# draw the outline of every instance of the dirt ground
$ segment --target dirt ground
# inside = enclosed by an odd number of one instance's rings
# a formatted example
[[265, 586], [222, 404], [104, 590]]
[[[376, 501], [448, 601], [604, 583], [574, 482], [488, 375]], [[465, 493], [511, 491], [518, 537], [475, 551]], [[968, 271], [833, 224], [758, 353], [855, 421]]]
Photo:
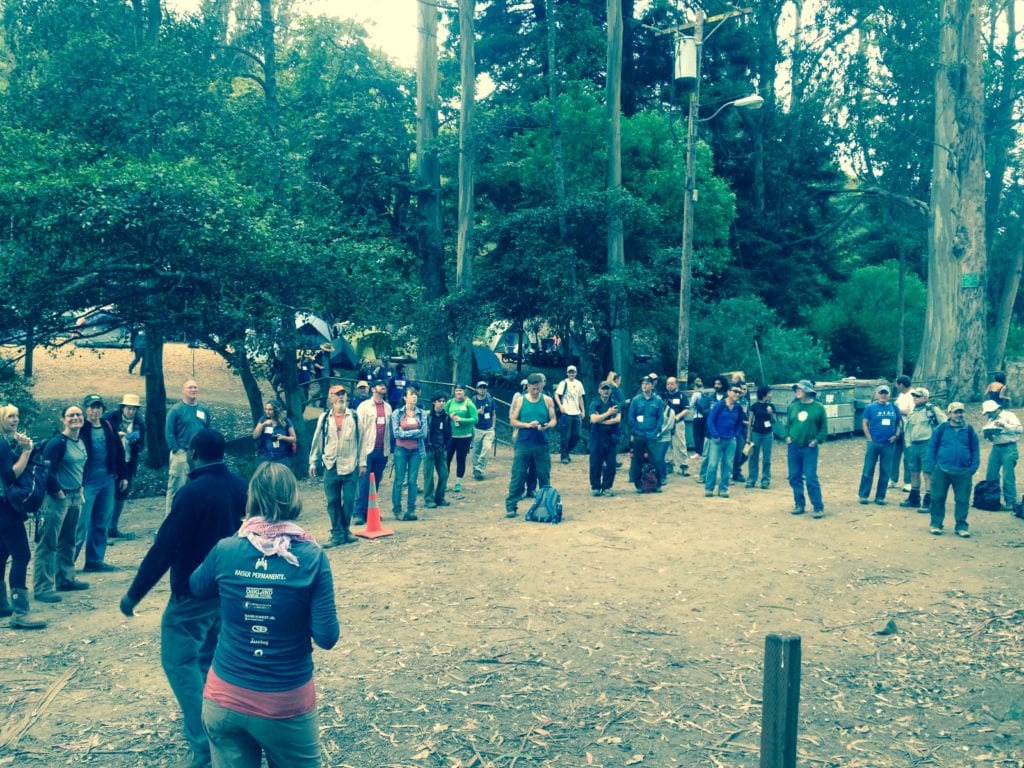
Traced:
[[[589, 496], [585, 456], [553, 468], [553, 484], [562, 491], [568, 519], [551, 527], [502, 518], [511, 454], [502, 446], [482, 482], [468, 481], [447, 510], [425, 512], [419, 522], [395, 522], [382, 504], [394, 536], [330, 551], [343, 639], [333, 651], [314, 653], [325, 766], [521, 767], [534, 766], [757, 766], [759, 749], [764, 640], [768, 632], [796, 633], [803, 643], [798, 765], [872, 768], [881, 766], [1024, 767], [1024, 557], [1024, 523], [1004, 513], [971, 511], [972, 539], [928, 535], [927, 516], [898, 507], [905, 494], [890, 490], [890, 506], [859, 506], [855, 493], [864, 447], [860, 439], [839, 439], [821, 449], [827, 518], [793, 517], [782, 448], [777, 443], [771, 490], [735, 489], [730, 499], [706, 499], [693, 479], [674, 478], [664, 494], [637, 496], [620, 475], [614, 499]], [[107, 559], [122, 570], [87, 577], [93, 588], [38, 611], [51, 625], [39, 633], [0, 628], [0, 766], [169, 767], [185, 754], [179, 714], [159, 664], [159, 621], [167, 596], [166, 577], [128, 620], [116, 608], [162, 517], [163, 500], [130, 501], [123, 521], [140, 538], [112, 546]], [[112, 397], [142, 386], [124, 373], [129, 353], [114, 349], [98, 359], [89, 353], [37, 357], [37, 397], [45, 402], [95, 390]], [[239, 383], [211, 354], [197, 349], [195, 367], [204, 400], [215, 407], [245, 407]], [[320, 488], [305, 480], [303, 524], [322, 540], [328, 529]], [[169, 394], [192, 372], [191, 350], [171, 348], [166, 358]]]

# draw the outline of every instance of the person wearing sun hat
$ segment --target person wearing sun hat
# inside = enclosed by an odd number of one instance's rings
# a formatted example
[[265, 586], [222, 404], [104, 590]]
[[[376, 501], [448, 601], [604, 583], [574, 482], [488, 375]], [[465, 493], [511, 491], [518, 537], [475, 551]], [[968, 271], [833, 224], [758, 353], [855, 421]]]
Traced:
[[986, 472], [986, 480], [999, 482], [1002, 474], [1002, 488], [1004, 503], [1002, 511], [1016, 511], [1018, 504], [1015, 471], [1018, 460], [1018, 449], [1017, 444], [1024, 430], [1018, 417], [1011, 411], [1004, 408], [1001, 402], [989, 398], [982, 403], [982, 410], [988, 421], [982, 429], [983, 436], [993, 444], [990, 452]]
[[[924, 458], [931, 437], [935, 428], [946, 419], [945, 414], [929, 401], [930, 391], [923, 387], [913, 387], [910, 392], [914, 405], [905, 421], [905, 454], [907, 464], [910, 470], [911, 487], [909, 498], [899, 505], [905, 508], [919, 508], [922, 513], [927, 512], [930, 505], [930, 478], [928, 473], [922, 471]], [[924, 492], [923, 500], [921, 496], [922, 483]]]
[[126, 500], [130, 496], [139, 464], [140, 456], [146, 445], [146, 429], [145, 420], [140, 410], [141, 401], [138, 395], [129, 393], [123, 396], [118, 409], [110, 415], [109, 422], [120, 437], [124, 449], [127, 486], [123, 489], [118, 488], [115, 493], [114, 509], [108, 529], [108, 539], [123, 539], [130, 540], [135, 538], [134, 534], [120, 531], [119, 522]]
[[955, 533], [962, 538], [970, 538], [968, 519], [973, 476], [980, 466], [980, 447], [977, 433], [971, 425], [967, 424], [964, 417], [965, 407], [962, 402], [954, 401], [947, 406], [947, 421], [936, 427], [929, 443], [924, 469], [931, 473], [930, 533], [934, 535], [942, 535], [948, 491], [951, 486], [954, 494]]
[[814, 518], [824, 517], [824, 506], [817, 471], [820, 444], [827, 439], [828, 431], [826, 410], [816, 399], [816, 392], [813, 382], [805, 379], [793, 386], [796, 397], [788, 407], [786, 429], [788, 479], [794, 495], [794, 508], [791, 514], [798, 515], [805, 513], [805, 487], [812, 506]]

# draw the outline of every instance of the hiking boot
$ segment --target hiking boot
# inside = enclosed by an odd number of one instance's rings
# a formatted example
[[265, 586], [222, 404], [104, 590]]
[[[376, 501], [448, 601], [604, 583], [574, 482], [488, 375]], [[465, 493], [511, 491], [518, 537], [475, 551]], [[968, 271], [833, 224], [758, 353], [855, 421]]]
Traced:
[[718, 496], [722, 498], [729, 498], [729, 493], [728, 491], [718, 492]]
[[880, 499], [876, 498], [874, 503], [877, 505], [882, 506], [886, 506], [888, 502], [884, 499]]
[[344, 536], [341, 543], [344, 544], [349, 544], [356, 543], [360, 540], [349, 531], [347, 529], [344, 533]]
[[473, 470], [473, 479], [480, 481], [484, 480], [484, 475], [482, 471], [478, 470]]
[[955, 531], [956, 535], [961, 538], [970, 538], [971, 536], [969, 529], [961, 529]]
[[117, 566], [104, 562], [98, 563], [86, 563], [83, 569], [84, 572], [93, 572], [98, 573], [113, 572], [118, 570]]
[[711, 491], [705, 491], [704, 495], [706, 498], [715, 496], [713, 495], [715, 494]]
[[424, 506], [428, 509], [432, 509], [436, 508], [437, 504], [432, 500], [428, 500], [424, 502]]
[[1019, 518], [1024, 519], [1024, 503], [1019, 503], [1014, 506], [1013, 512], [1013, 516]]
[[451, 506], [451, 503], [445, 499], [441, 499], [436, 501], [436, 503], [438, 507], [446, 507]]
[[54, 591], [50, 590], [44, 592], [35, 594], [35, 601], [43, 603], [58, 603], [62, 602], [62, 597]]
[[899, 504], [900, 507], [905, 508], [918, 508], [920, 505], [920, 494], [918, 489], [912, 489], [909, 493], [908, 498]]
[[333, 538], [327, 542], [323, 543], [321, 546], [323, 550], [327, 550], [335, 548], [341, 546], [343, 546], [345, 542], [343, 538]]
[[354, 525], [366, 525], [366, 516], [354, 516], [350, 522]]
[[745, 484], [745, 488], [749, 489], [753, 489], [755, 487], [756, 483], [755, 481], [750, 481], [748, 480]]
[[795, 506], [790, 514], [795, 515], [803, 515], [805, 512], [805, 507], [799, 506]]
[[761, 489], [766, 489], [766, 490], [770, 488], [770, 481], [762, 481], [761, 486], [760, 484]]
[[408, 521], [415, 521], [419, 519], [414, 512], [415, 511], [408, 511], [401, 520]]
[[615, 496], [614, 490], [610, 489], [604, 489], [602, 493], [603, 493], [603, 496], [607, 497], [611, 497]]
[[867, 497], [859, 497], [859, 503], [862, 505], [866, 505], [870, 503], [870, 499]]
[[90, 586], [87, 582], [85, 582], [76, 579], [60, 581], [57, 585], [57, 591], [65, 592], [89, 590]]
[[393, 507], [392, 512], [396, 520], [403, 520], [403, 513], [401, 507]]
[[516, 508], [506, 508], [505, 518], [515, 518], [518, 514]]
[[825, 515], [823, 509], [814, 509], [812, 513], [812, 519], [822, 519]]
[[46, 628], [48, 622], [36, 619], [31, 615], [27, 590], [20, 588], [12, 588], [11, 593], [11, 603], [13, 615], [9, 623], [10, 628], [23, 629], [41, 629]]
[[7, 617], [12, 615], [13, 609], [8, 598], [6, 583], [0, 582], [0, 617]]
[[596, 489], [592, 490], [592, 496], [595, 497], [599, 497], [603, 495], [603, 491], [600, 489]]

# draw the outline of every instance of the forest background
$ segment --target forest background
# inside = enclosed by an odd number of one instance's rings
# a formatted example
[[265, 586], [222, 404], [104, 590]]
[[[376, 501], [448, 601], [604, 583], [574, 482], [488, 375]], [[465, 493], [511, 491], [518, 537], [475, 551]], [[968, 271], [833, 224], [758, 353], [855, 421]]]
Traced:
[[[170, 9], [159, 0], [4, 0], [0, 52], [0, 336], [25, 338], [27, 351], [60, 335], [70, 314], [108, 303], [147, 333], [147, 418], [162, 425], [165, 392], [160, 355], [165, 338], [198, 339], [222, 355], [237, 373], [255, 410], [272, 359], [295, 359], [294, 313], [307, 310], [375, 336], [379, 350], [416, 349], [418, 377], [438, 381], [467, 380], [471, 346], [493, 323], [548, 326], [578, 349], [587, 379], [613, 366], [631, 377], [634, 348], [653, 354], [655, 369], [676, 372], [683, 204], [687, 183], [687, 93], [673, 81], [673, 28], [736, 7], [660, 0], [555, 0], [417, 3], [421, 43], [415, 70], [404, 68], [373, 47], [359, 23], [309, 14], [290, 0], [204, 0], [193, 13]], [[890, 377], [904, 371], [951, 396], [977, 396], [988, 373], [1024, 351], [1018, 296], [1024, 249], [1021, 113], [1023, 12], [1019, 0], [761, 0], [705, 30], [696, 141], [690, 354], [684, 371], [706, 375], [739, 367], [768, 382], [841, 375]], [[284, 366], [290, 411], [302, 412], [293, 366]], [[757, 111], [729, 108], [729, 103], [756, 91], [765, 101]], [[9, 397], [32, 371], [30, 356], [21, 373], [6, 371]], [[163, 456], [161, 429], [153, 429], [150, 456]]]

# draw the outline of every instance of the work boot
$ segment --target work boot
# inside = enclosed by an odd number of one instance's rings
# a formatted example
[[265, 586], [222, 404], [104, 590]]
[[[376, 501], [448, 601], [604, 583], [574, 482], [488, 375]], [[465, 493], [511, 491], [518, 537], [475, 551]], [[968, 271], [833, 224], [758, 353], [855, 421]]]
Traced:
[[905, 508], [915, 508], [919, 507], [921, 499], [919, 489], [912, 489], [909, 493], [908, 497], [905, 501], [901, 502], [899, 506]]
[[6, 583], [0, 583], [0, 617], [7, 617], [12, 615], [13, 611], [8, 598]]
[[1013, 515], [1018, 518], [1024, 519], [1024, 503], [1018, 503], [1014, 505]]
[[13, 588], [11, 591], [12, 598], [13, 616], [9, 623], [10, 628], [31, 629], [41, 629], [47, 627], [47, 622], [35, 619], [31, 616], [27, 589]]

